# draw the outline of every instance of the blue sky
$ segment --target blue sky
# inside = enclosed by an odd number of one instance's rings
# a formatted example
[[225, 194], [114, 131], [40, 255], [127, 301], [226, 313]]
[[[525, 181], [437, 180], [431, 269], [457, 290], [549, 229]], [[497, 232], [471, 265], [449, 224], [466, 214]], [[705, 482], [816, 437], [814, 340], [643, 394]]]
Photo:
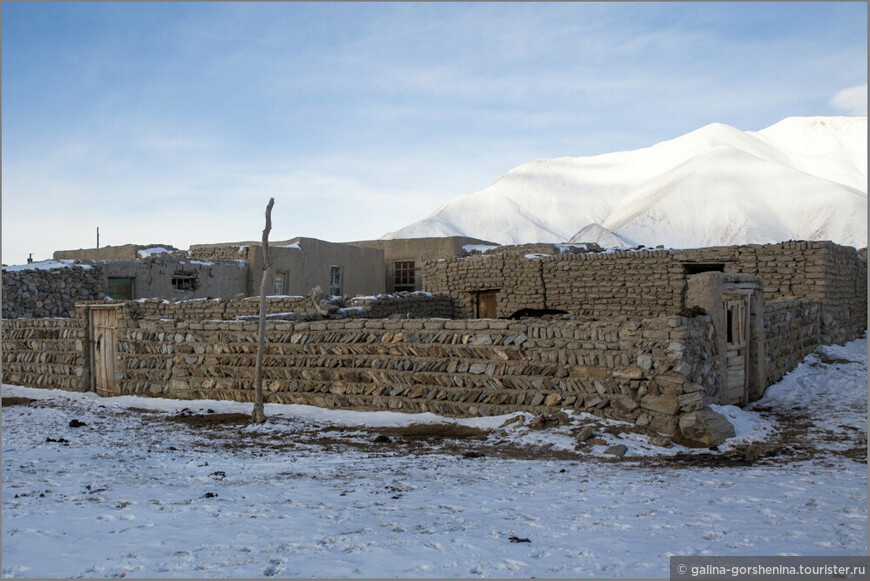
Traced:
[[183, 248], [196, 243], [260, 239], [267, 198], [275, 196], [272, 240], [304, 235], [335, 241], [376, 238], [424, 217], [451, 197], [483, 189], [516, 165], [539, 158], [588, 155], [645, 147], [717, 121], [745, 130], [759, 130], [789, 116], [866, 115], [867, 11], [866, 3], [538, 3], [481, 4], [339, 3], [2, 3], [2, 260], [8, 264], [50, 257], [53, 250], [94, 246], [99, 225], [102, 245], [161, 242]]

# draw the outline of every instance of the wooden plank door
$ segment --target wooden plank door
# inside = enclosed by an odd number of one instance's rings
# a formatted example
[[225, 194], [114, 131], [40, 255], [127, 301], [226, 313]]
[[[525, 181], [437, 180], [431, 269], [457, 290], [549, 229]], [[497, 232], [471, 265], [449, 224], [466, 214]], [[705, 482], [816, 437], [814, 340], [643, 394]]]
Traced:
[[115, 374], [116, 341], [118, 316], [116, 308], [94, 308], [90, 309], [93, 353], [91, 368], [92, 374], [95, 379], [94, 386], [97, 393], [102, 396], [110, 396], [121, 395], [116, 385]]
[[726, 317], [726, 356], [725, 393], [724, 404], [729, 405], [734, 404], [741, 405], [748, 402], [748, 373], [749, 333], [749, 295], [724, 297], [724, 302]]
[[498, 291], [491, 290], [489, 291], [482, 291], [477, 293], [477, 318], [489, 318], [493, 319], [497, 318], [497, 295]]

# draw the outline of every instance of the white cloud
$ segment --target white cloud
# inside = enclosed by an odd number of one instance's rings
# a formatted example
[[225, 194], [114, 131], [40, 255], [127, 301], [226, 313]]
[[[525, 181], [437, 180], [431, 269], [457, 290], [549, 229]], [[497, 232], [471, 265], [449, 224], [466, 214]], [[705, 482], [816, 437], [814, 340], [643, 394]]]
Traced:
[[868, 99], [867, 84], [841, 90], [828, 102], [833, 108], [854, 116], [866, 116], [868, 108], [867, 103]]

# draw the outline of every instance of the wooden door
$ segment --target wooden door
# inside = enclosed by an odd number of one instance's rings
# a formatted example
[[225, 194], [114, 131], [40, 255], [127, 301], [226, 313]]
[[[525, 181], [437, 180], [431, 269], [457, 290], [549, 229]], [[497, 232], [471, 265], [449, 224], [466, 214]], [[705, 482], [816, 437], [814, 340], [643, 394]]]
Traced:
[[723, 297], [726, 317], [726, 374], [724, 404], [728, 405], [733, 404], [741, 405], [748, 402], [748, 373], [749, 333], [749, 295], [733, 295]]
[[497, 295], [498, 291], [492, 290], [490, 291], [482, 291], [477, 293], [477, 318], [489, 318], [493, 319], [497, 318]]
[[116, 386], [115, 375], [115, 366], [117, 327], [118, 316], [116, 307], [112, 306], [108, 308], [90, 308], [92, 347], [91, 371], [94, 378], [94, 389], [100, 396], [110, 396], [121, 395]]

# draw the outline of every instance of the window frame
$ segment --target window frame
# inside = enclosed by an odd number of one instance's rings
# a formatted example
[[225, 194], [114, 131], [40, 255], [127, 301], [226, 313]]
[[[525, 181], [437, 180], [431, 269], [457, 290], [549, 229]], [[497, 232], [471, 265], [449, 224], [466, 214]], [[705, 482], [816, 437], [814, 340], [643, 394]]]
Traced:
[[331, 296], [343, 296], [343, 268], [339, 265], [330, 265], [329, 283], [330, 293]]
[[416, 262], [413, 260], [397, 260], [393, 262], [393, 290], [396, 292], [414, 292], [416, 289]]

